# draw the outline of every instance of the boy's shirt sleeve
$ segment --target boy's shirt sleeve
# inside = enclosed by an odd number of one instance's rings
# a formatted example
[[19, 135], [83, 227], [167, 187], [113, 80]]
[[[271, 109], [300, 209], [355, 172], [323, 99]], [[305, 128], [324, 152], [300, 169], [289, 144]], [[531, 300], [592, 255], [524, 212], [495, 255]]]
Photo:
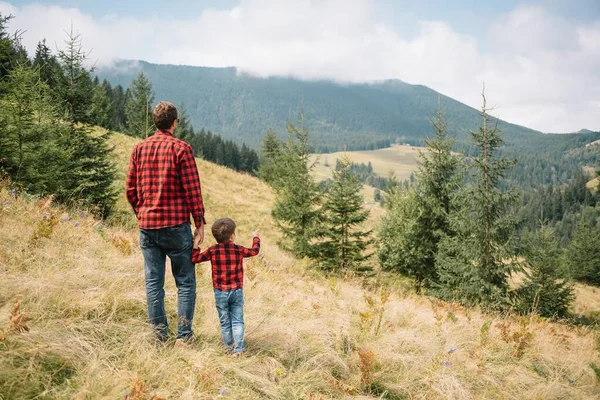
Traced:
[[193, 249], [192, 254], [192, 262], [194, 263], [198, 263], [205, 262], [210, 260], [210, 247], [208, 248], [202, 252], [198, 249]]
[[256, 237], [255, 236], [253, 240], [253, 244], [252, 248], [246, 248], [242, 246], [240, 246], [242, 250], [243, 257], [250, 257], [258, 255], [260, 250], [260, 238]]

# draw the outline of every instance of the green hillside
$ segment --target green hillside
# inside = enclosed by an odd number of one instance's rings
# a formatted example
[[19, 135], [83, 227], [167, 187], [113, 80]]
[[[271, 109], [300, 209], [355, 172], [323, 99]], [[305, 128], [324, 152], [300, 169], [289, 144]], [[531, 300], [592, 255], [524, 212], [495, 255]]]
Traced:
[[[120, 84], [127, 88], [141, 70], [152, 80], [157, 99], [167, 99], [175, 103], [185, 103], [194, 126], [207, 128], [225, 137], [245, 142], [255, 147], [270, 125], [283, 134], [286, 121], [303, 107], [318, 151], [353, 150], [366, 150], [384, 147], [391, 141], [407, 142], [411, 144], [421, 144], [423, 138], [431, 133], [429, 118], [438, 106], [438, 99], [445, 110], [450, 128], [462, 143], [466, 142], [468, 130], [476, 129], [481, 121], [476, 110], [422, 85], [413, 85], [397, 80], [368, 84], [353, 84], [343, 85], [328, 81], [304, 81], [283, 77], [259, 78], [237, 73], [236, 68], [214, 68], [152, 64], [145, 62], [120, 61], [112, 67], [99, 69], [97, 74], [114, 85]], [[521, 148], [536, 140], [544, 142], [550, 138], [537, 131], [504, 122], [500, 122], [509, 147]], [[572, 135], [561, 135], [560, 141], [567, 141]]]

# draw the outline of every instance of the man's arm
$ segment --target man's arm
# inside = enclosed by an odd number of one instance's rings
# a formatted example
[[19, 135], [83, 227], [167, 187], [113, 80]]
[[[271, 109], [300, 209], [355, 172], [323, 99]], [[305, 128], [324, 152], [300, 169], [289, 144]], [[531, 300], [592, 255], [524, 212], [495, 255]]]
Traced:
[[138, 206], [139, 200], [137, 190], [137, 164], [136, 153], [137, 147], [131, 152], [129, 167], [127, 176], [126, 181], [126, 196], [128, 201], [132, 207], [137, 217], [138, 211]]
[[250, 257], [258, 255], [260, 250], [260, 238], [256, 236], [253, 239], [253, 244], [252, 248], [246, 248], [242, 246], [242, 253], [244, 257]]
[[180, 163], [180, 176], [185, 199], [187, 205], [191, 212], [196, 228], [201, 229], [205, 223], [204, 214], [205, 213], [202, 196], [200, 180], [196, 164], [191, 147], [188, 144], [184, 149]]

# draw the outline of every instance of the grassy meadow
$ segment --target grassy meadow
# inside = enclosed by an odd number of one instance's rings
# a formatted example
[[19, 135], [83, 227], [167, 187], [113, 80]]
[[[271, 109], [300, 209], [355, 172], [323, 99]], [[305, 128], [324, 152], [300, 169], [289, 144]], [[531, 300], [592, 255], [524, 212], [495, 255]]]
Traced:
[[[203, 161], [198, 162], [209, 223], [219, 217], [230, 216], [238, 223], [238, 243], [250, 245], [252, 229], [260, 229], [263, 244], [260, 255], [245, 262], [246, 337], [249, 351], [239, 360], [226, 355], [222, 346], [208, 263], [198, 266], [197, 308], [194, 321], [195, 341], [187, 349], [155, 343], [147, 326], [143, 268], [136, 224], [122, 193], [118, 212], [103, 224], [85, 213], [57, 209], [50, 200], [15, 196], [4, 185], [0, 185], [0, 325], [0, 399], [282, 399], [594, 399], [600, 397], [600, 369], [595, 372], [591, 365], [600, 365], [600, 336], [597, 329], [552, 322], [536, 317], [490, 314], [413, 294], [407, 281], [382, 274], [368, 280], [351, 277], [328, 277], [313, 271], [305, 261], [295, 260], [277, 248], [278, 235], [269, 213], [274, 197], [269, 187], [258, 179]], [[117, 134], [113, 138], [122, 188], [129, 153], [136, 140]], [[580, 286], [577, 311], [593, 316], [600, 312], [598, 290]], [[167, 278], [166, 305], [172, 331], [176, 320], [176, 291], [172, 278]], [[371, 161], [377, 172], [389, 170], [393, 162], [364, 158], [358, 162]], [[405, 149], [406, 169], [417, 150]], [[207, 229], [205, 246], [214, 242]], [[335, 165], [332, 154], [328, 163]]]

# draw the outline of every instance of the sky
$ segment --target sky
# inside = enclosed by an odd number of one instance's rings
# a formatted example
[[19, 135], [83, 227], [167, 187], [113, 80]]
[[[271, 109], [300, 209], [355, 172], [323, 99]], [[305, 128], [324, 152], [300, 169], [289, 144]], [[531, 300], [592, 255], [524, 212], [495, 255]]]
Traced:
[[37, 42], [45, 37], [53, 48], [61, 47], [70, 28], [82, 35], [84, 48], [91, 50], [90, 60], [100, 66], [109, 65], [116, 59], [141, 59], [149, 62], [217, 67], [234, 66], [240, 71], [258, 76], [290, 76], [302, 79], [331, 79], [342, 83], [400, 79], [409, 83], [424, 85], [476, 108], [481, 106], [481, 89], [485, 81], [487, 103], [494, 106], [494, 114], [502, 119], [545, 132], [574, 132], [583, 128], [600, 131], [600, 0], [543, 0], [521, 1], [431, 0], [427, 1], [389, 0], [220, 0], [120, 1], [74, 0], [0, 1], [0, 14], [14, 14], [9, 30], [23, 30], [22, 42], [32, 54]]

